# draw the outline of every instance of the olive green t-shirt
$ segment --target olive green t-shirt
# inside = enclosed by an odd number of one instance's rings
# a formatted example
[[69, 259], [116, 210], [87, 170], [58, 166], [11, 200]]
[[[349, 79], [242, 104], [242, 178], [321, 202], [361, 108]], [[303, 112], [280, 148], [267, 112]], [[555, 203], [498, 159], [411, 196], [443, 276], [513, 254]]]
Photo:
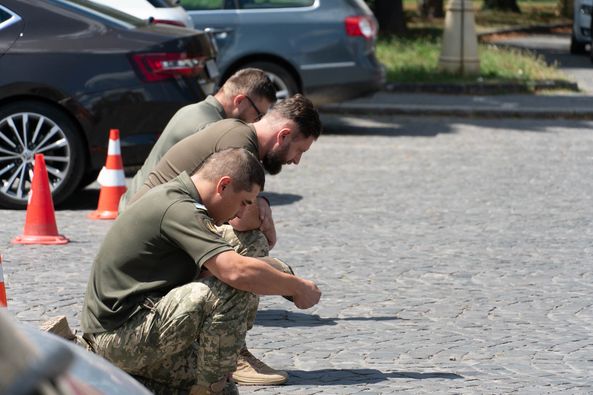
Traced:
[[226, 115], [223, 106], [212, 96], [208, 96], [203, 101], [185, 106], [176, 112], [168, 123], [146, 159], [142, 167], [138, 171], [129, 184], [127, 190], [120, 200], [119, 208], [119, 212], [123, 212], [127, 203], [136, 193], [142, 186], [146, 177], [166, 152], [175, 144], [185, 138], [196, 133], [211, 123], [225, 119]]
[[259, 148], [256, 131], [253, 126], [237, 119], [226, 119], [211, 124], [200, 131], [180, 141], [171, 147], [147, 176], [143, 185], [129, 201], [129, 205], [135, 202], [149, 190], [154, 187], [169, 181], [184, 171], [191, 175], [206, 159], [210, 154], [229, 148], [244, 148], [259, 158]]
[[217, 233], [205, 208], [200, 202], [198, 192], [187, 173], [183, 172], [172, 181], [153, 189], [135, 204], [127, 208], [112, 225], [105, 238], [93, 264], [84, 302], [81, 320], [82, 327], [85, 333], [98, 333], [117, 328], [137, 312], [146, 298], [163, 296], [174, 288], [191, 282], [199, 273], [205, 261], [218, 254], [232, 249]]

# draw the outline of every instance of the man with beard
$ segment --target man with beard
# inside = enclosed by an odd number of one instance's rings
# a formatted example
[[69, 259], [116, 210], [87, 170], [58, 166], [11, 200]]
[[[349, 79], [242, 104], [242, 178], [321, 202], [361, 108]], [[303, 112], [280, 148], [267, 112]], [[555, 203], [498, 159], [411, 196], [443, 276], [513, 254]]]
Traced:
[[[144, 184], [130, 200], [127, 206], [132, 206], [147, 192], [155, 186], [168, 182], [184, 171], [191, 175], [210, 154], [229, 148], [243, 148], [252, 153], [260, 160], [265, 170], [272, 175], [279, 173], [284, 164], [298, 164], [302, 156], [318, 138], [321, 132], [321, 123], [317, 112], [311, 102], [302, 95], [298, 94], [290, 98], [276, 104], [257, 122], [249, 124], [237, 119], [227, 119], [211, 124], [197, 133], [182, 140], [170, 148], [147, 177]], [[231, 226], [220, 227], [219, 232], [239, 254], [252, 257], [266, 256], [274, 244], [260, 231], [261, 221], [257, 205], [250, 205], [240, 218], [236, 218], [229, 222]], [[275, 385], [284, 383], [288, 376], [286, 372], [273, 369], [253, 356], [244, 345], [240, 354], [237, 367], [233, 377], [238, 384], [267, 385]], [[249, 329], [255, 322], [255, 309], [248, 319]], [[279, 261], [282, 271], [291, 273], [291, 268]]]
[[148, 175], [144, 183], [130, 200], [129, 204], [133, 204], [151, 188], [169, 181], [184, 171], [192, 174], [210, 154], [229, 148], [244, 148], [258, 157], [267, 172], [272, 175], [278, 174], [285, 164], [298, 164], [302, 156], [318, 138], [321, 132], [321, 122], [318, 114], [312, 103], [300, 93], [272, 106], [268, 112], [257, 122], [249, 124], [237, 119], [228, 119], [216, 122], [206, 127], [200, 132], [183, 139], [170, 148]]

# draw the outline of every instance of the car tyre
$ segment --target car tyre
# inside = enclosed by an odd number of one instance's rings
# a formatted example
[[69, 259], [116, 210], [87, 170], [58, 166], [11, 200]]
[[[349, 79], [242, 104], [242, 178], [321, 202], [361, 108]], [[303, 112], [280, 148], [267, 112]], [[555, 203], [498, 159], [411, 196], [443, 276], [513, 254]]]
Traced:
[[585, 54], [586, 52], [586, 43], [580, 42], [576, 39], [574, 32], [571, 34], [570, 49], [570, 53], [573, 54]]
[[277, 92], [277, 99], [282, 100], [292, 96], [299, 92], [297, 82], [291, 73], [283, 67], [271, 62], [254, 62], [244, 66], [247, 68], [249, 67], [258, 68], [264, 71], [269, 77], [276, 88]]
[[79, 131], [73, 121], [61, 110], [51, 105], [42, 102], [28, 101], [18, 101], [0, 107], [0, 207], [12, 209], [22, 209], [27, 207], [35, 154], [44, 153], [53, 203], [57, 205], [66, 199], [77, 188], [83, 174], [85, 161]]
[[99, 169], [95, 169], [93, 170], [89, 170], [83, 174], [77, 188], [81, 190], [92, 184], [97, 180], [100, 171]]

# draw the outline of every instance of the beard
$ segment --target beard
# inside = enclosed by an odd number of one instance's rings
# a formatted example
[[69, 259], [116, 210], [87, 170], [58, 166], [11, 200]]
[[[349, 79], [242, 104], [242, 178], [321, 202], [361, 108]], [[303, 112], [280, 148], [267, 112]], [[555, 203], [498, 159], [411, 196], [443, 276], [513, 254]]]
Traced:
[[271, 175], [276, 175], [282, 170], [282, 166], [286, 163], [286, 154], [288, 150], [288, 145], [286, 148], [280, 149], [276, 151], [272, 151], [266, 154], [262, 160], [262, 164], [265, 170]]

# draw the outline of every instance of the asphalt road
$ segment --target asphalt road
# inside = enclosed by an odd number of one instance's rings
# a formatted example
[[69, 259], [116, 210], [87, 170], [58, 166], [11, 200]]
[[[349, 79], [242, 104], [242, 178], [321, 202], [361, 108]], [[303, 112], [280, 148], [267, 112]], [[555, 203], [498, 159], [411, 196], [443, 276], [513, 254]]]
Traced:
[[[328, 131], [304, 157], [301, 164], [267, 180], [267, 192], [272, 202], [280, 241], [272, 253], [290, 263], [298, 274], [317, 281], [324, 294], [319, 306], [302, 312], [280, 297], [264, 297], [255, 328], [247, 336], [252, 351], [274, 366], [290, 371], [289, 384], [278, 388], [241, 387], [243, 394], [384, 394], [485, 393], [494, 394], [593, 393], [593, 305], [592, 232], [593, 204], [593, 143], [592, 122], [561, 120], [480, 120], [445, 118], [362, 118], [327, 117]], [[64, 314], [76, 329], [90, 264], [111, 222], [87, 220], [86, 215], [96, 206], [97, 189], [89, 188], [56, 212], [59, 230], [72, 241], [64, 246], [23, 246], [10, 244], [10, 239], [22, 231], [25, 212], [1, 210], [0, 240], [10, 311], [20, 319], [36, 325], [50, 317]]]

